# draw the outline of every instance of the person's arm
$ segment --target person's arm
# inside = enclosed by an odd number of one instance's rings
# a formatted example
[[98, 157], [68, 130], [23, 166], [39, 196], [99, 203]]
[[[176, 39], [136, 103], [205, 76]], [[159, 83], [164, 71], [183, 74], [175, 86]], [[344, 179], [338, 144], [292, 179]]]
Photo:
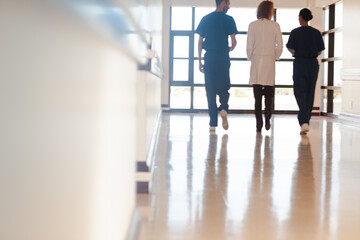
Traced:
[[230, 49], [228, 50], [233, 51], [237, 44], [236, 38], [236, 34], [234, 32], [231, 36], [231, 47], [228, 48]]
[[247, 42], [246, 51], [247, 55], [247, 59], [250, 60], [251, 60], [253, 51], [254, 39], [253, 33], [251, 25], [249, 25], [248, 29]]
[[203, 68], [202, 59], [202, 51], [203, 37], [199, 36], [198, 47], [198, 54], [199, 64], [199, 68], [200, 72], [204, 73], [202, 72], [204, 72]]
[[325, 48], [322, 36], [320, 32], [318, 30], [319, 35], [318, 33], [319, 37], [319, 43], [318, 56], [321, 55], [322, 52]]
[[287, 48], [290, 53], [291, 53], [294, 58], [295, 55], [295, 50], [290, 48]]
[[282, 35], [279, 24], [277, 27], [276, 38], [276, 45], [275, 54], [276, 60], [279, 60], [283, 50], [283, 44]]
[[233, 51], [235, 48], [237, 44], [236, 37], [236, 35], [238, 32], [235, 21], [234, 21], [233, 17], [229, 16], [228, 17], [229, 21], [227, 27], [227, 34], [230, 35], [231, 41], [231, 46], [229, 47], [229, 51]]
[[286, 46], [288, 50], [292, 55], [294, 58], [295, 54], [295, 42], [293, 34], [293, 30], [290, 34], [288, 41], [286, 45]]

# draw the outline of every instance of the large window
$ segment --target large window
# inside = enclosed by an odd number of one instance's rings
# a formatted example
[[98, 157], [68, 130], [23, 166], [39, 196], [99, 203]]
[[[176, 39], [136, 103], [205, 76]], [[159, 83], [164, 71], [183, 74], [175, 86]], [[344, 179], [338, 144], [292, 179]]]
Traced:
[[322, 73], [321, 96], [322, 101], [321, 106], [321, 113], [326, 115], [329, 114], [339, 114], [341, 110], [341, 87], [340, 70], [342, 67], [342, 60], [343, 38], [342, 30], [343, 20], [343, 6], [342, 1], [327, 7], [323, 9], [323, 34], [325, 46], [325, 50], [322, 57]]
[[[204, 75], [199, 71], [198, 64], [198, 53], [197, 49], [198, 39], [198, 35], [194, 32], [202, 17], [214, 10], [214, 8], [182, 7], [171, 7], [170, 42], [170, 107], [171, 111], [190, 112], [206, 111], [207, 107], [204, 79]], [[249, 23], [256, 20], [256, 8], [230, 8], [229, 15], [233, 16], [239, 32], [236, 37], [238, 44], [235, 50], [230, 53], [231, 66], [230, 71], [231, 84], [229, 104], [229, 110], [233, 112], [251, 112], [254, 108], [254, 103], [252, 87], [249, 83], [250, 63], [246, 57], [246, 46], [247, 32]], [[274, 113], [295, 112], [298, 110], [292, 87], [292, 57], [285, 47], [291, 30], [299, 26], [298, 19], [298, 15], [299, 9], [276, 9], [274, 18], [280, 25], [282, 29], [284, 46], [283, 53], [280, 60], [276, 62], [276, 71], [274, 109]]]

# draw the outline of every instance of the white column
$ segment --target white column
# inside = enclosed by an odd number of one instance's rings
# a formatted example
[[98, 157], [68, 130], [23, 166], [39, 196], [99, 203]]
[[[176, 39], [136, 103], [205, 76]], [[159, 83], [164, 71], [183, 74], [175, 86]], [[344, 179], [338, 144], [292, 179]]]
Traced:
[[360, 22], [360, 2], [357, 0], [344, 0], [343, 3], [344, 16], [343, 23], [343, 54], [344, 52], [343, 61], [343, 68], [341, 72], [342, 84], [342, 116], [350, 116], [355, 119], [360, 118], [360, 57], [360, 48], [358, 47], [359, 43], [360, 35], [360, 29], [357, 24]]

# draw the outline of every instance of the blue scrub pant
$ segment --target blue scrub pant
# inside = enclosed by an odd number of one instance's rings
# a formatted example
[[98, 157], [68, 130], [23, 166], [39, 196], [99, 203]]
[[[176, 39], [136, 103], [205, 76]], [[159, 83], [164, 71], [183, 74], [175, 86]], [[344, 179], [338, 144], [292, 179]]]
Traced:
[[[230, 61], [228, 53], [226, 54], [222, 53], [206, 52], [204, 59], [205, 61], [204, 67], [205, 79], [205, 85], [207, 97], [210, 120], [209, 126], [216, 127], [218, 124], [218, 111], [224, 110], [228, 112], [228, 101], [230, 95], [228, 91], [230, 88], [230, 79], [229, 75]], [[216, 96], [217, 94], [219, 97], [220, 104], [219, 108], [217, 107]]]
[[299, 108], [298, 117], [298, 121], [300, 126], [305, 123], [309, 124], [313, 107], [315, 90], [319, 69], [319, 65], [316, 58], [295, 58], [293, 65], [293, 78], [294, 86], [293, 84], [294, 94]]

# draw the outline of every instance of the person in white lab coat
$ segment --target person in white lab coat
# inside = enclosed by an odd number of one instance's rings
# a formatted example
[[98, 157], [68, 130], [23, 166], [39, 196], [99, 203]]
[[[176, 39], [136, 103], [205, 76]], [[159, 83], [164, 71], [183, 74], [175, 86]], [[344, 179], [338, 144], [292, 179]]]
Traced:
[[255, 102], [256, 131], [260, 133], [263, 126], [262, 111], [262, 96], [265, 95], [265, 126], [266, 130], [270, 130], [270, 120], [273, 108], [275, 76], [275, 61], [279, 59], [282, 52], [283, 46], [282, 36], [279, 24], [274, 21], [270, 21], [274, 13], [274, 5], [272, 1], [263, 1], [258, 5], [257, 12], [257, 20], [249, 24], [247, 40], [247, 58], [251, 61], [250, 78], [249, 85], [250, 83], [253, 87]]

